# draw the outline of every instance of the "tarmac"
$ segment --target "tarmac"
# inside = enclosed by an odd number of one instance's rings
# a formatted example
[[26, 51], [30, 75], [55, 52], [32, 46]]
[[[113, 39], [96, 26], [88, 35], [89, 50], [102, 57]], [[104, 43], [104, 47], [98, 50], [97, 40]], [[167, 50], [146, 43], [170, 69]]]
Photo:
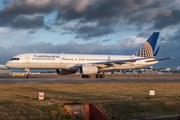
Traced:
[[4, 75], [0, 75], [0, 84], [13, 83], [23, 84], [24, 83], [75, 83], [92, 82], [180, 82], [180, 74], [142, 74], [137, 76], [137, 74], [121, 74], [105, 75], [105, 78], [95, 78], [95, 75], [92, 75], [91, 78], [82, 78], [81, 75], [70, 75], [66, 76], [53, 74], [54, 75], [43, 74], [45, 75], [31, 75], [31, 78], [26, 78], [26, 76], [20, 76]]

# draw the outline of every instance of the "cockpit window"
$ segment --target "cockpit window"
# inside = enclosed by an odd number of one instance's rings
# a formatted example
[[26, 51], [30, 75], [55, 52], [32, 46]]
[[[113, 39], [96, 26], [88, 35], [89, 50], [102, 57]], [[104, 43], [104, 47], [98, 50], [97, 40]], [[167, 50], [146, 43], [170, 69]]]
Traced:
[[9, 60], [19, 60], [19, 58], [12, 58]]

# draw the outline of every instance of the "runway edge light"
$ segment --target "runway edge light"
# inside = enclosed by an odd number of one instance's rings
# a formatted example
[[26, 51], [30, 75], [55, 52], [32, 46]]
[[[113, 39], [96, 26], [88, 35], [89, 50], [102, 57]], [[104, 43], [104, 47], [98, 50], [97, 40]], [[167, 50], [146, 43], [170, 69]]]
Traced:
[[44, 92], [39, 92], [39, 100], [45, 99], [44, 98]]
[[150, 98], [155, 95], [155, 90], [150, 90], [149, 93]]

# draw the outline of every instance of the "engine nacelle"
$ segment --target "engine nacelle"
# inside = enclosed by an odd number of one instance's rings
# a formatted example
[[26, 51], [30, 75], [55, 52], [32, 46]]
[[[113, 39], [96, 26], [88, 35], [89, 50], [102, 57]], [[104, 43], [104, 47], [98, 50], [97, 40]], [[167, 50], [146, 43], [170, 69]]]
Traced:
[[94, 66], [90, 65], [83, 65], [81, 66], [80, 67], [80, 73], [83, 74], [93, 74], [98, 72], [98, 68]]
[[76, 70], [72, 70], [60, 69], [56, 69], [57, 74], [61, 75], [65, 75], [72, 74], [76, 73]]

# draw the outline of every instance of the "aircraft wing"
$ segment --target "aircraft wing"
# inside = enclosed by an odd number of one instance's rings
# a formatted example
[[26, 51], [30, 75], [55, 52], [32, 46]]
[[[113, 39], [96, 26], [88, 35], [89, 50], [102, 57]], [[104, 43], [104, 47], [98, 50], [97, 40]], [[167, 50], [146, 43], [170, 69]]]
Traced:
[[145, 62], [148, 62], [159, 61], [171, 59], [174, 59], [174, 57], [169, 57], [171, 58], [165, 58], [161, 59], [149, 60]]
[[136, 62], [137, 60], [141, 60], [146, 59], [148, 58], [141, 58], [137, 59], [133, 59], [123, 60], [111, 61], [103, 62], [93, 63], [94, 66], [105, 67], [105, 66], [108, 67], [113, 66], [115, 64], [120, 64], [118, 65], [124, 64]]

